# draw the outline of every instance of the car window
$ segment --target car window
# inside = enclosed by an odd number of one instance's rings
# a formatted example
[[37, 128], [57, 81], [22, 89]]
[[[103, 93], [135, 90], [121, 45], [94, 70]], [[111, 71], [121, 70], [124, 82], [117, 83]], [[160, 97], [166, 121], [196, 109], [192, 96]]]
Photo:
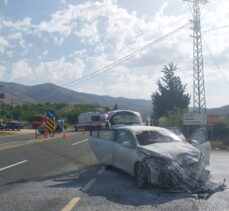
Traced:
[[134, 145], [134, 141], [132, 136], [129, 131], [123, 130], [119, 130], [117, 133], [117, 135], [115, 141], [120, 144], [122, 144], [124, 142], [128, 141], [132, 144]]
[[141, 117], [140, 117], [137, 115], [133, 113], [129, 112], [122, 111], [124, 112], [118, 112], [113, 115], [110, 119], [109, 122], [110, 120], [111, 125], [120, 124], [137, 124], [141, 125], [142, 123]]
[[94, 130], [96, 131], [91, 131], [90, 134], [90, 136], [104, 140], [114, 140], [114, 131], [112, 130]]
[[142, 145], [148, 145], [156, 143], [160, 143], [173, 142], [181, 141], [175, 134], [169, 131], [163, 131], [162, 129], [161, 133], [157, 131], [149, 130], [146, 130], [142, 131], [137, 131], [136, 134], [137, 139], [139, 144]]
[[91, 121], [100, 121], [100, 116], [91, 116]]
[[114, 139], [114, 131], [112, 130], [102, 130], [98, 131], [98, 138], [101, 139], [106, 140], [110, 140], [110, 141]]
[[97, 138], [98, 138], [98, 136], [99, 132], [97, 131], [91, 131], [90, 134], [90, 136]]
[[195, 131], [191, 137], [191, 141], [192, 140], [198, 141], [199, 144], [205, 143], [207, 140], [207, 136], [204, 130], [203, 129], [199, 129]]

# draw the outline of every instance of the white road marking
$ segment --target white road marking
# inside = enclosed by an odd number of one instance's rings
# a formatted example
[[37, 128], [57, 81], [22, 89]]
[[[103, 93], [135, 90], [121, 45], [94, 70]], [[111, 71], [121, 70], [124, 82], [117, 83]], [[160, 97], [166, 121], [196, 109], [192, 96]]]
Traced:
[[24, 163], [28, 162], [28, 160], [26, 160], [19, 162], [5, 167], [1, 168], [0, 167], [0, 171], [2, 171], [10, 168], [15, 166], [20, 165]]
[[88, 141], [88, 139], [84, 139], [86, 140], [83, 140], [79, 142], [73, 143], [72, 146], [80, 144], [84, 142]]
[[95, 183], [96, 182], [96, 178], [91, 179], [83, 188], [82, 191], [84, 191], [84, 192], [89, 190]]
[[69, 203], [60, 211], [71, 211], [76, 205], [80, 200], [80, 197], [76, 197], [72, 199], [69, 201]]

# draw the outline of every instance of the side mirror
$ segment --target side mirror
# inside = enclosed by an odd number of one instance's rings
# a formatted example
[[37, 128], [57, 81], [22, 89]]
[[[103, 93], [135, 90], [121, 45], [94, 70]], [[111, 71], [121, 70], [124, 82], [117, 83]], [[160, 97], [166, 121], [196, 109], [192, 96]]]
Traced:
[[106, 128], [110, 128], [111, 125], [109, 120], [106, 120], [105, 125]]
[[130, 148], [134, 146], [128, 141], [126, 141], [121, 144], [125, 147], [129, 147]]
[[199, 142], [195, 140], [191, 140], [191, 144], [194, 146], [198, 146], [199, 144]]

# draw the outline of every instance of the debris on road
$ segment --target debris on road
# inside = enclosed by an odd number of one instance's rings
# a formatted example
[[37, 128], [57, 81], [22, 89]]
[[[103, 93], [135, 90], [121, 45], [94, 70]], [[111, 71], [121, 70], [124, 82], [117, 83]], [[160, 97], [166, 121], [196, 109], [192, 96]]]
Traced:
[[198, 160], [196, 160], [191, 157], [187, 157], [186, 161], [180, 164], [173, 160], [167, 158], [161, 157], [155, 158], [157, 159], [153, 158], [145, 158], [143, 161], [143, 165], [146, 171], [148, 178], [148, 180], [151, 184], [170, 191], [184, 191], [194, 196], [199, 199], [208, 199], [215, 193], [220, 191], [224, 191], [226, 188], [225, 180], [221, 183], [215, 183], [210, 180], [210, 171], [206, 170], [203, 161], [203, 156]]

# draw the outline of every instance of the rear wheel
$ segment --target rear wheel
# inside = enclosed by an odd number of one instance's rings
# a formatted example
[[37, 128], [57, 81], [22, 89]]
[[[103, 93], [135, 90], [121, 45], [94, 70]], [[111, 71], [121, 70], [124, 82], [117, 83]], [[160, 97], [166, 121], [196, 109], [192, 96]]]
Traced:
[[113, 166], [111, 165], [104, 164], [104, 168], [107, 170], [112, 170], [113, 168]]
[[143, 164], [139, 162], [139, 164], [138, 162], [135, 166], [135, 177], [137, 185], [141, 188], [146, 188], [148, 184], [148, 182], [146, 170]]

